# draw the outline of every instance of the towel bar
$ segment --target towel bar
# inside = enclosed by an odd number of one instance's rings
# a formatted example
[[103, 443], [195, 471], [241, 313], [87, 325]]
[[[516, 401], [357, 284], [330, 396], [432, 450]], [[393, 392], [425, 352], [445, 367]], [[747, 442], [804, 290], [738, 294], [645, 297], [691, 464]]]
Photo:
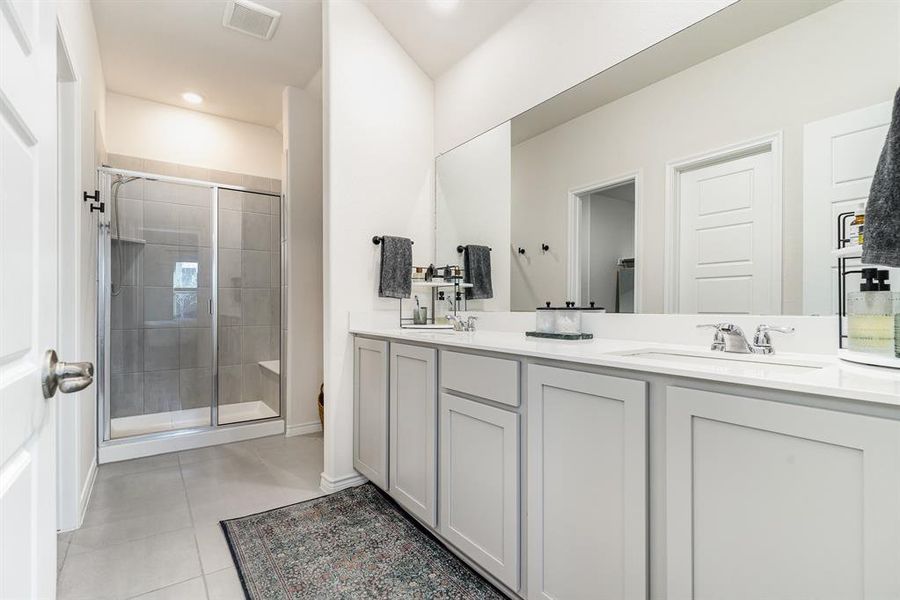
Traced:
[[[374, 245], [380, 245], [383, 240], [383, 236], [373, 236], [372, 241]], [[411, 244], [414, 244], [416, 242], [412, 241], [411, 240]]]
[[[462, 254], [465, 250], [465, 246], [462, 245], [458, 245], [456, 249], [458, 253]], [[488, 247], [489, 251], [492, 251], [492, 248]]]

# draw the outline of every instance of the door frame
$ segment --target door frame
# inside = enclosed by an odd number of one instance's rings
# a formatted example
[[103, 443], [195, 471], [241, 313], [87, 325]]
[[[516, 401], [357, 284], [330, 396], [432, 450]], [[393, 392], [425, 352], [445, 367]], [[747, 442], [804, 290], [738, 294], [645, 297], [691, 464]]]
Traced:
[[666, 163], [665, 198], [665, 265], [664, 288], [664, 313], [677, 314], [679, 310], [680, 218], [680, 176], [685, 172], [749, 156], [770, 152], [773, 160], [772, 221], [773, 229], [772, 268], [773, 278], [770, 302], [780, 310], [782, 305], [783, 201], [783, 132], [779, 130], [768, 134], [671, 161]]
[[643, 206], [643, 170], [639, 169], [621, 175], [569, 189], [567, 197], [568, 218], [567, 233], [568, 254], [567, 267], [567, 298], [580, 302], [582, 285], [581, 276], [581, 230], [584, 217], [585, 195], [633, 182], [635, 187], [635, 198], [634, 248], [635, 270], [634, 313], [640, 313], [643, 305], [643, 289], [641, 276], [643, 271], [642, 250]]
[[[91, 309], [85, 306], [81, 286], [83, 276], [81, 258], [84, 212], [79, 196], [82, 172], [81, 144], [83, 137], [81, 118], [82, 83], [70, 47], [67, 28], [58, 15], [56, 32], [57, 52], [57, 161], [59, 230], [58, 262], [59, 268], [58, 350], [61, 356], [87, 358], [83, 350], [87, 346], [81, 318], [82, 311]], [[96, 439], [84, 439], [84, 424], [80, 408], [85, 401], [95, 405], [96, 385], [60, 400], [57, 409], [57, 530], [68, 531], [81, 526], [96, 475]], [[85, 445], [93, 450], [93, 460], [86, 474], [80, 462]]]

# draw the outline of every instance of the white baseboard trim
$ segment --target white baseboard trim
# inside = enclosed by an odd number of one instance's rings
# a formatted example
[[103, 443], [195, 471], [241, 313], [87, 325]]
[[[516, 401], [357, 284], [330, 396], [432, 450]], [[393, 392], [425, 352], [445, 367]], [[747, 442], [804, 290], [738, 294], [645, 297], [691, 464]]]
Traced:
[[98, 472], [98, 466], [95, 459], [91, 465], [83, 487], [79, 495], [79, 502], [77, 512], [77, 521], [73, 530], [79, 529], [83, 523], [92, 493], [95, 485]]
[[286, 426], [285, 435], [287, 437], [310, 434], [311, 433], [316, 433], [322, 431], [322, 427], [320, 421], [317, 420], [304, 423], [294, 424]]
[[190, 432], [173, 432], [175, 435], [147, 436], [130, 440], [126, 438], [100, 446], [98, 454], [99, 463], [102, 464], [172, 452], [187, 450], [208, 446], [247, 440], [260, 437], [284, 433], [284, 421], [280, 419], [263, 422], [233, 425]]
[[355, 472], [352, 474], [337, 478], [332, 478], [323, 473], [321, 474], [320, 489], [327, 494], [331, 494], [347, 488], [360, 486], [368, 482], [368, 479]]

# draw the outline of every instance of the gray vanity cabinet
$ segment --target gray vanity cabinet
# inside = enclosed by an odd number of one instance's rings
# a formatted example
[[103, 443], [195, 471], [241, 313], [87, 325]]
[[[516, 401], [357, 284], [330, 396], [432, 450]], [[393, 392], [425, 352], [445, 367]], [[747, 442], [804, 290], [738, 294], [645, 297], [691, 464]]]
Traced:
[[440, 402], [440, 534], [492, 575], [513, 590], [519, 588], [519, 535], [520, 523], [519, 500], [519, 415], [514, 412], [442, 392]]
[[436, 349], [393, 343], [390, 346], [390, 392], [389, 463], [390, 467], [389, 494], [403, 507], [430, 527], [437, 527], [437, 428]]
[[630, 600], [647, 598], [647, 586], [647, 383], [640, 381], [543, 366], [528, 366], [527, 428], [528, 599], [618, 598]]
[[388, 381], [389, 349], [388, 342], [357, 337], [354, 340], [354, 413], [353, 458], [354, 468], [362, 474], [374, 484], [387, 492], [388, 486], [388, 418], [389, 400]]
[[900, 427], [898, 421], [671, 386], [666, 395], [667, 593], [669, 598], [789, 599], [810, 598], [849, 600], [859, 598], [900, 598], [900, 570], [898, 566], [900, 539]]

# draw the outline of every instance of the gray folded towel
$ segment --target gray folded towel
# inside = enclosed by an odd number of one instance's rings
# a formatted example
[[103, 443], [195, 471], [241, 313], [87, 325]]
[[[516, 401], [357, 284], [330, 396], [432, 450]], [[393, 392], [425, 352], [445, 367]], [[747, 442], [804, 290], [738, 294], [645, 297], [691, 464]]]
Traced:
[[407, 238], [383, 236], [381, 244], [382, 250], [379, 290], [379, 296], [386, 298], [409, 298], [411, 293], [412, 273], [412, 241]]
[[871, 187], [866, 209], [862, 263], [867, 264], [874, 264], [892, 267], [900, 267], [900, 89], [898, 89], [894, 99], [892, 119], [884, 147], [879, 160]]
[[467, 282], [472, 284], [471, 288], [466, 288], [466, 298], [470, 300], [488, 299], [493, 298], [490, 247], [479, 245], [467, 245], [465, 249], [464, 266]]

